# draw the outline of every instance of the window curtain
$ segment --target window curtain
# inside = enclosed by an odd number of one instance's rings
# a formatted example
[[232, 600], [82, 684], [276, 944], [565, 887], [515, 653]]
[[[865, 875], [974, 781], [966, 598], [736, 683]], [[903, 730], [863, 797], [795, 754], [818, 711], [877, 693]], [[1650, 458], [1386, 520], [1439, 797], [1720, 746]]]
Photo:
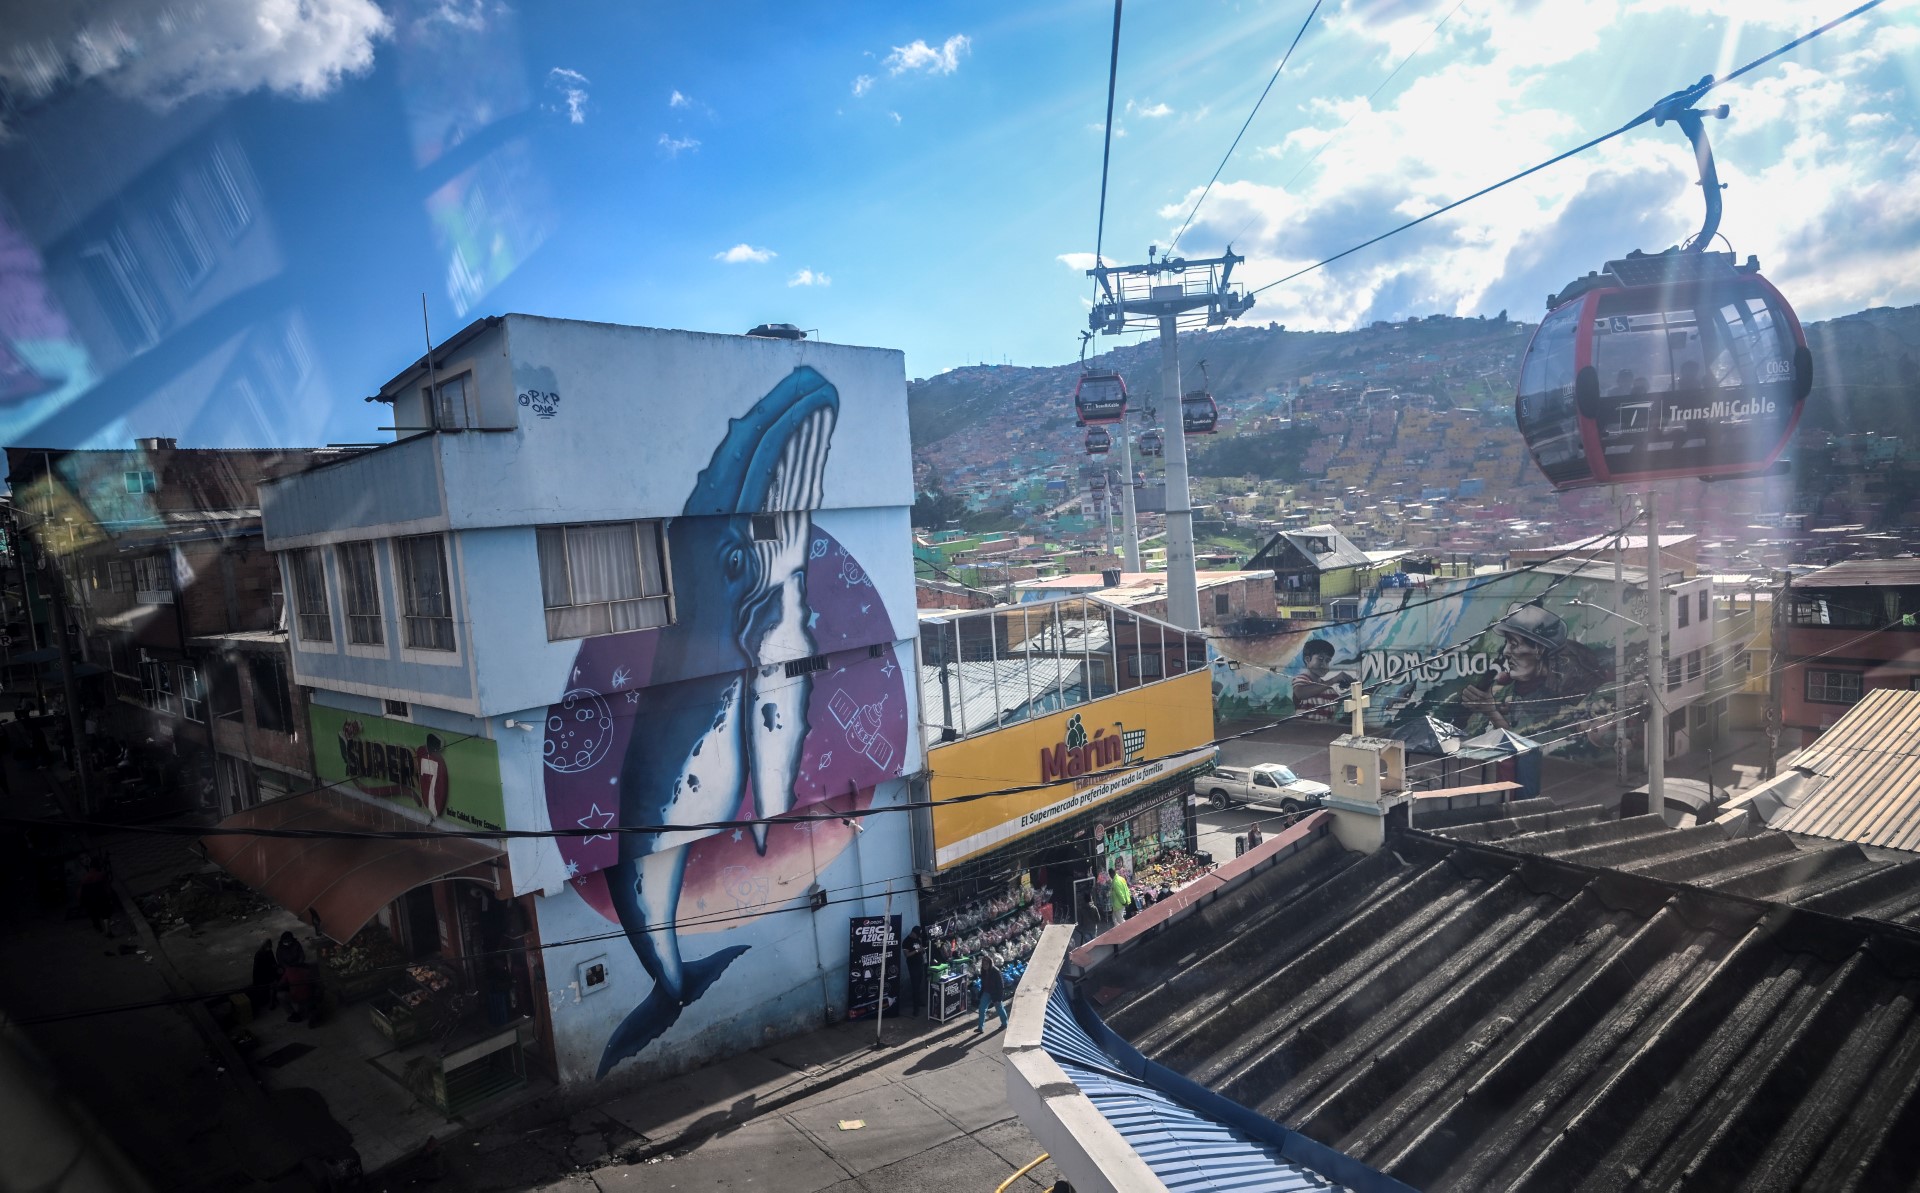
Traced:
[[642, 595], [634, 529], [630, 523], [572, 526], [567, 529], [568, 570], [574, 603], [630, 600]]
[[364, 543], [347, 544], [342, 550], [346, 568], [348, 612], [353, 615], [375, 617], [379, 616], [379, 603], [374, 562], [371, 545]]

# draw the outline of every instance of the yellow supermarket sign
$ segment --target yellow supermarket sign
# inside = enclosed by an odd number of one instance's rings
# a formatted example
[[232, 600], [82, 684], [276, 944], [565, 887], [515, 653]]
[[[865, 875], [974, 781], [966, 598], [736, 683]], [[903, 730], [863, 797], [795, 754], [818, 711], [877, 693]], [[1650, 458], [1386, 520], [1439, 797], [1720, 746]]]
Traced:
[[[1033, 832], [1049, 824], [1170, 777], [1209, 760], [1214, 753], [1211, 681], [1208, 672], [1196, 671], [965, 740], [933, 748], [928, 755], [936, 865], [943, 869]], [[1035, 790], [953, 804], [937, 803], [954, 797], [1045, 783]]]

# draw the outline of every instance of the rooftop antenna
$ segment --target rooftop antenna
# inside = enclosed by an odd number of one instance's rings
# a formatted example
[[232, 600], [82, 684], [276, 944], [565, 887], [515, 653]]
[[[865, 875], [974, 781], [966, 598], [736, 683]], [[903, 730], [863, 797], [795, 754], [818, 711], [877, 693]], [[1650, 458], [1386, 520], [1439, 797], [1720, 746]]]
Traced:
[[439, 418], [439, 408], [440, 397], [435, 364], [433, 358], [433, 344], [431, 336], [426, 292], [422, 291], [421, 298], [423, 328], [426, 344], [426, 362], [430, 379], [428, 419], [437, 430], [443, 420]]

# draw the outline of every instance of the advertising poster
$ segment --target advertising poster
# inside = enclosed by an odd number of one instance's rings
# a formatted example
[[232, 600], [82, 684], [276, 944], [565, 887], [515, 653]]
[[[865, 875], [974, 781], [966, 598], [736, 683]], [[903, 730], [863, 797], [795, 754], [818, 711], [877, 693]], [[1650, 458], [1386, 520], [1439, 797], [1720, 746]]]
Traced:
[[902, 978], [900, 972], [903, 962], [899, 949], [901, 934], [901, 915], [850, 917], [849, 926], [850, 934], [847, 1017], [849, 1021], [874, 1017], [882, 1002], [882, 957], [885, 950], [884, 1012], [890, 1016], [897, 1012]]
[[[936, 866], [941, 869], [1204, 763], [1212, 757], [1213, 710], [1208, 672], [1198, 670], [1005, 727], [993, 733], [929, 750]], [[1029, 788], [1015, 793], [942, 806], [937, 801], [1013, 788]]]
[[310, 708], [316, 770], [322, 783], [356, 789], [364, 794], [425, 810], [434, 821], [450, 821], [450, 827], [503, 828], [505, 818], [496, 744], [491, 740], [314, 704]]

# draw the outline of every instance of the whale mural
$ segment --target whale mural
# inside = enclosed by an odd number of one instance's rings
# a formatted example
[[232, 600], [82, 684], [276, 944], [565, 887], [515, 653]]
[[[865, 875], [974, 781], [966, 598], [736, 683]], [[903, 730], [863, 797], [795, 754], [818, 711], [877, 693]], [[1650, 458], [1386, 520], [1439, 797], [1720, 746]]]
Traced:
[[[549, 817], [555, 826], [665, 825], [656, 833], [598, 833], [559, 840], [571, 883], [584, 901], [619, 924], [653, 985], [605, 1042], [597, 1073], [601, 1077], [666, 1033], [751, 946], [728, 942], [689, 957], [688, 936], [730, 936], [754, 920], [803, 902], [807, 881], [844, 849], [854, 832], [840, 823], [776, 819], [799, 811], [852, 811], [867, 805], [877, 783], [898, 776], [908, 756], [908, 707], [891, 618], [865, 569], [812, 515], [821, 507], [825, 468], [839, 411], [838, 391], [818, 371], [802, 365], [729, 425], [666, 535], [676, 618], [665, 627], [585, 639], [577, 650], [568, 689], [548, 710], [543, 747]], [[713, 828], [715, 821], [777, 818], [748, 828]]]

